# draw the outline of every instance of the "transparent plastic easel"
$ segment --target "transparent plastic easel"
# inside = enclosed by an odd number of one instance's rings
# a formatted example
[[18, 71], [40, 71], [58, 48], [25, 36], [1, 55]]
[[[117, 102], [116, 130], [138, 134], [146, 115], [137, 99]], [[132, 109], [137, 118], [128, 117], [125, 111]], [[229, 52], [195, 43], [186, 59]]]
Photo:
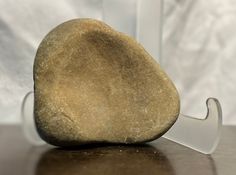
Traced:
[[[97, 3], [93, 10], [97, 9], [96, 13], [92, 13], [90, 12], [81, 17], [87, 17], [96, 18], [104, 21], [118, 30], [134, 37], [142, 44], [151, 55], [155, 58], [161, 58], [161, 28], [163, 4], [161, 0], [148, 0], [150, 1], [142, 0], [102, 0], [100, 4]], [[195, 117], [182, 114], [180, 114], [177, 121], [163, 137], [180, 144], [205, 154], [211, 154], [215, 149], [219, 140], [222, 123], [222, 115], [220, 103], [214, 98], [210, 98], [206, 100], [207, 112], [205, 119], [199, 119]], [[22, 123], [25, 135], [32, 144], [39, 145], [46, 144], [39, 136], [36, 130], [33, 113], [34, 96], [32, 91], [26, 94], [23, 100], [21, 109]], [[89, 0], [79, 0], [84, 5], [83, 8], [89, 9], [92, 4], [88, 4]], [[156, 61], [162, 62], [160, 59]]]

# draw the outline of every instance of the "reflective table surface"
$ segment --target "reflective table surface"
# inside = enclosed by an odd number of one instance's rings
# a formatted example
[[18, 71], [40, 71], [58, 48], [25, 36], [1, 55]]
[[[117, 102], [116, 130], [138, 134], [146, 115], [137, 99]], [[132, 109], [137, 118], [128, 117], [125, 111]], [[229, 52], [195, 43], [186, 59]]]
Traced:
[[165, 139], [161, 138], [150, 144], [128, 146], [116, 145], [102, 145], [82, 146], [78, 148], [70, 149], [61, 149], [52, 147], [48, 145], [40, 146], [34, 146], [29, 144], [24, 137], [20, 126], [8, 125], [0, 125], [0, 175], [86, 175], [133, 175], [153, 175], [151, 174], [166, 175], [197, 175], [201, 174], [206, 175], [235, 175], [236, 171], [236, 127], [230, 126], [224, 126], [223, 128], [221, 140], [215, 152], [211, 155], [205, 155]]

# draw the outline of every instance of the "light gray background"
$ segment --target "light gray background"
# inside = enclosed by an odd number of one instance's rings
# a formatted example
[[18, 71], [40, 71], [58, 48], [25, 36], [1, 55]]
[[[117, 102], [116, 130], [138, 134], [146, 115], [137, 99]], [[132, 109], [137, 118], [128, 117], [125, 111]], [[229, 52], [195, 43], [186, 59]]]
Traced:
[[[209, 97], [215, 97], [219, 99], [223, 108], [223, 116], [224, 124], [236, 124], [236, 111], [235, 107], [236, 101], [234, 98], [236, 94], [235, 88], [236, 78], [236, 34], [235, 30], [236, 26], [236, 0], [164, 0], [163, 45], [163, 50], [161, 62], [162, 66], [173, 80], [179, 91], [182, 102], [181, 113], [202, 116], [206, 114], [205, 100]], [[101, 0], [42, 0], [38, 1], [28, 0], [0, 0], [0, 122], [7, 123], [15, 123], [20, 122], [20, 104], [25, 93], [33, 89], [32, 74], [32, 69], [34, 57], [38, 46], [43, 37], [55, 26], [67, 20], [80, 17], [90, 17], [102, 19], [101, 8]], [[129, 12], [128, 9], [121, 9], [120, 13]], [[136, 0], [126, 0], [132, 4]]]

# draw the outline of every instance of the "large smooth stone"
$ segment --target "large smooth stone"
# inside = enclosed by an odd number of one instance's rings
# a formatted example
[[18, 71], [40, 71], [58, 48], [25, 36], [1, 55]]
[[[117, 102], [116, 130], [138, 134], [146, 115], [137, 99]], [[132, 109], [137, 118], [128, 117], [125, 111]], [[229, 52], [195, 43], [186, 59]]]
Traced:
[[35, 105], [34, 112], [37, 129], [41, 137], [48, 143], [59, 146], [74, 146], [82, 144], [99, 142], [118, 143], [137, 143], [154, 140], [164, 134], [174, 123], [179, 115], [180, 105], [178, 93], [175, 87], [166, 74], [149, 54], [145, 51], [143, 47], [132, 38], [122, 33], [116, 31], [102, 22], [91, 19], [76, 19], [64, 23], [58, 26], [49, 33], [43, 40], [38, 49], [35, 60], [34, 67], [34, 75]]

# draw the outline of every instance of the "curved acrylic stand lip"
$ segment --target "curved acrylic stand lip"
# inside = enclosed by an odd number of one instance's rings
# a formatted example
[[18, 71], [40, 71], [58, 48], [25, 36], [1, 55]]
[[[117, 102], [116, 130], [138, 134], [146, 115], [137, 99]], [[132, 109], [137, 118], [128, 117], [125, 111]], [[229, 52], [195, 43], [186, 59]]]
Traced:
[[170, 129], [163, 137], [173, 141], [180, 144], [191, 148], [195, 150], [205, 154], [209, 154], [213, 153], [217, 146], [219, 141], [221, 131], [222, 121], [222, 113], [221, 106], [218, 100], [214, 98], [208, 98], [206, 102], [207, 108], [207, 114], [205, 118], [203, 119], [198, 119], [194, 117], [181, 114], [175, 124]]
[[[214, 98], [209, 98], [206, 102], [208, 111], [206, 117], [203, 119], [199, 119], [181, 114], [179, 116], [176, 122], [170, 129], [163, 137], [180, 144], [200, 152], [206, 154], [211, 154], [215, 149], [218, 143], [220, 137], [220, 133], [222, 124], [222, 113], [220, 104], [218, 100]], [[37, 132], [37, 131], [33, 115], [34, 105], [34, 92], [30, 91], [32, 92], [27, 93], [24, 98], [22, 104], [21, 109], [22, 123], [22, 127], [25, 135], [27, 139], [31, 144], [36, 145], [42, 145], [46, 143], [40, 137]]]
[[26, 138], [29, 142], [30, 143], [34, 145], [42, 145], [46, 143], [40, 137], [37, 131], [34, 119], [34, 93], [35, 92], [31, 91], [27, 93], [23, 99], [21, 109], [21, 113], [22, 123], [21, 123], [24, 134]]

